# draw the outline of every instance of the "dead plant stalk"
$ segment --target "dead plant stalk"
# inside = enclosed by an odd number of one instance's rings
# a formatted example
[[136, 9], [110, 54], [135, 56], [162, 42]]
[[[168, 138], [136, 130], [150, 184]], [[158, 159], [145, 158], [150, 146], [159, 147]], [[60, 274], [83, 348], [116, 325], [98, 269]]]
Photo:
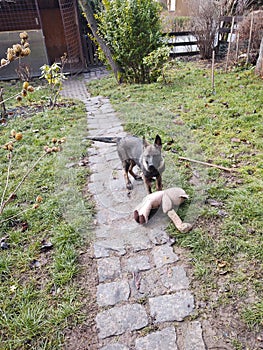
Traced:
[[16, 194], [16, 193], [22, 185], [26, 179], [30, 174], [36, 166], [48, 153], [46, 152], [41, 155], [32, 166], [26, 173], [20, 181], [14, 190], [15, 191], [12, 191], [8, 198], [5, 201], [4, 199], [9, 183], [10, 174], [12, 161], [12, 151], [10, 151], [9, 154], [9, 162], [7, 172], [7, 176], [5, 188], [2, 196], [0, 210], [0, 215], [2, 214], [4, 209], [8, 203], [10, 203]]

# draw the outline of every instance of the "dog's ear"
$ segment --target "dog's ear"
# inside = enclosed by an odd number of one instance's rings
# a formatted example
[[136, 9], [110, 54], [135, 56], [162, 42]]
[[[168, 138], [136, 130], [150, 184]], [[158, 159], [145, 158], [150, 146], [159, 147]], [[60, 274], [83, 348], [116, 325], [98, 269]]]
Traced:
[[157, 133], [154, 143], [154, 145], [160, 147], [161, 148], [162, 147], [162, 143], [161, 138]]

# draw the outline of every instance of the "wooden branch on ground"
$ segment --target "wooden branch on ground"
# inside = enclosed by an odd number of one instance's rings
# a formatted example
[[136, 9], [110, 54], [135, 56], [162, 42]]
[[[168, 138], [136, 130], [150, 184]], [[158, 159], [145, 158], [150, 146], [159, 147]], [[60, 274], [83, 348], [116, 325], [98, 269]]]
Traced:
[[201, 164], [207, 166], [216, 168], [229, 172], [235, 171], [237, 170], [233, 168], [229, 168], [218, 165], [211, 163], [200, 161], [184, 157], [179, 157], [178, 156], [179, 160], [183, 160], [195, 163]]

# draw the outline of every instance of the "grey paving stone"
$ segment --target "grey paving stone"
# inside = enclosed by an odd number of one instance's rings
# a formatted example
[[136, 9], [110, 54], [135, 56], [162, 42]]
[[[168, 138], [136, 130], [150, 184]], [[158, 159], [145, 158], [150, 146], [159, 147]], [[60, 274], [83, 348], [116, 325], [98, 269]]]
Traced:
[[103, 192], [104, 190], [103, 186], [98, 186], [97, 183], [93, 183], [91, 181], [88, 185], [89, 192], [93, 194], [99, 194]]
[[97, 287], [97, 303], [101, 306], [110, 306], [115, 305], [120, 302], [123, 301], [127, 301], [129, 297], [130, 293], [130, 289], [129, 285], [127, 281], [118, 281], [116, 282], [107, 283], [103, 284], [99, 284]]
[[187, 289], [189, 286], [189, 282], [185, 269], [181, 266], [176, 266], [170, 267], [170, 266], [165, 268], [162, 272], [160, 276], [162, 284], [170, 291], [177, 291], [183, 289]]
[[129, 272], [133, 272], [144, 271], [149, 270], [151, 267], [150, 261], [148, 255], [136, 255], [138, 256], [131, 257], [126, 260], [125, 265], [125, 270]]
[[96, 316], [96, 321], [99, 332], [98, 336], [102, 339], [112, 336], [122, 334], [126, 332], [131, 332], [131, 331], [140, 329], [148, 325], [148, 320], [146, 312], [143, 306], [138, 304], [127, 305], [118, 307], [114, 307], [108, 310], [103, 311]]
[[178, 349], [176, 343], [176, 335], [174, 327], [168, 327], [160, 331], [154, 332], [144, 337], [135, 340], [135, 350], [176, 350]]
[[100, 349], [101, 350], [128, 350], [130, 349], [126, 346], [122, 344], [116, 344], [118, 343], [114, 344], [107, 345]]
[[106, 158], [107, 162], [111, 160], [118, 160], [119, 162], [119, 159], [118, 154], [114, 152], [113, 154], [113, 152], [108, 154], [107, 153]]
[[104, 225], [100, 224], [102, 225], [97, 225], [95, 228], [96, 238], [100, 240], [103, 239], [110, 239], [111, 237], [112, 230], [110, 226], [111, 225]]
[[[166, 294], [172, 292], [178, 291], [183, 289], [187, 289], [189, 285], [189, 281], [183, 268], [179, 266], [174, 266], [166, 265], [159, 268], [155, 268], [140, 274], [140, 280], [139, 293], [145, 295], [150, 296], [154, 296]], [[136, 295], [133, 296], [136, 297]]]
[[117, 257], [109, 257], [111, 258], [107, 258], [99, 259], [97, 262], [98, 272], [99, 282], [104, 282], [108, 281], [113, 280], [120, 277], [121, 273], [120, 263], [120, 259]]
[[192, 321], [194, 322], [190, 322], [183, 326], [183, 338], [184, 350], [205, 350], [206, 348], [203, 340], [201, 323], [197, 321]]
[[112, 252], [116, 253], [119, 255], [124, 255], [126, 254], [126, 250], [124, 246], [124, 242], [118, 239], [110, 239], [112, 240], [107, 240], [99, 241], [95, 242], [93, 246], [94, 248], [94, 255], [96, 258], [109, 257]]
[[174, 263], [175, 262], [179, 260], [178, 256], [174, 253], [173, 249], [170, 245], [166, 244], [164, 245], [158, 246], [153, 248], [152, 252], [154, 259], [154, 260], [156, 267], [160, 267], [166, 264]]
[[159, 229], [152, 229], [151, 231], [150, 229], [149, 236], [150, 240], [156, 245], [162, 245], [166, 243], [170, 244], [173, 243], [173, 242], [169, 236], [166, 232]]
[[150, 313], [153, 318], [155, 323], [170, 321], [182, 321], [185, 317], [190, 315], [194, 308], [194, 299], [192, 295], [189, 291], [180, 291], [173, 294], [154, 297], [149, 299]]
[[[139, 295], [137, 295], [137, 297], [141, 297], [142, 295], [151, 297], [159, 295], [165, 294], [166, 290], [166, 289], [163, 285], [160, 278], [160, 271], [157, 269], [152, 269], [143, 273], [140, 273], [140, 282], [138, 290], [139, 291]], [[136, 297], [136, 294], [133, 296]]]

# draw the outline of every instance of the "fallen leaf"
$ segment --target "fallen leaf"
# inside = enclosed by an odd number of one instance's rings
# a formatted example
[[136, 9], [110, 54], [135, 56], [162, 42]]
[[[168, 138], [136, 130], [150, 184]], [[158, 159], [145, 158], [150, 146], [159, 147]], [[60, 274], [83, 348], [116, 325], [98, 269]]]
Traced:
[[238, 138], [231, 138], [231, 142], [239, 143], [242, 141]]
[[53, 248], [53, 244], [50, 242], [48, 241], [47, 243], [44, 239], [42, 242], [42, 246], [40, 248], [41, 252], [45, 252], [51, 250]]
[[225, 261], [219, 261], [218, 263], [217, 261], [217, 265], [219, 268], [223, 268], [227, 266], [227, 262]]
[[14, 285], [11, 285], [10, 287], [10, 291], [12, 292], [16, 292], [14, 291], [18, 288]]

